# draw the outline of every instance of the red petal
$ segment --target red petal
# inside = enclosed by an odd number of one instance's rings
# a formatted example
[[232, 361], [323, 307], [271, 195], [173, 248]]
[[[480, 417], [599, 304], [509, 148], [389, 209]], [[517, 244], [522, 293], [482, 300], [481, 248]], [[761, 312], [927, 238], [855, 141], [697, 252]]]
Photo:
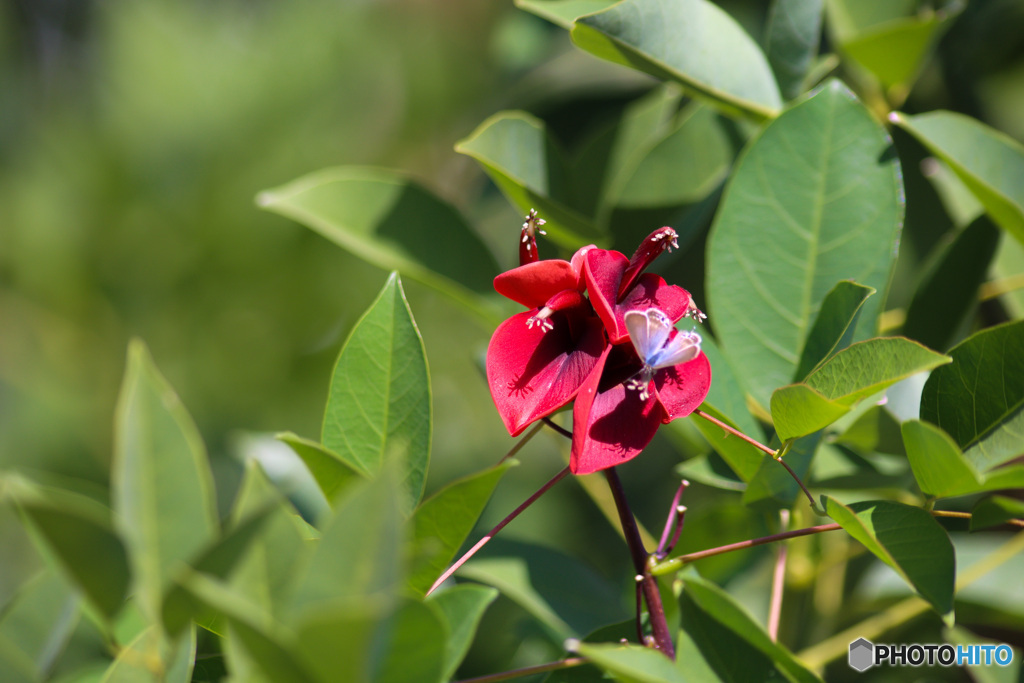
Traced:
[[608, 355], [613, 349], [609, 346], [579, 391], [574, 406], [573, 419], [574, 424], [570, 468], [575, 475], [587, 474], [622, 464], [638, 455], [651, 440], [665, 417], [662, 409], [653, 395], [646, 401], [641, 401], [637, 391], [627, 390], [621, 382], [601, 391], [599, 385]]
[[500, 324], [491, 339], [487, 353], [487, 377], [493, 399], [506, 428], [512, 436], [519, 434], [531, 423], [556, 411], [571, 400], [596, 363], [606, 343], [600, 323], [592, 316], [554, 314], [549, 319], [553, 327], [545, 332], [541, 326], [528, 327], [527, 322], [538, 310], [531, 310], [513, 316]]
[[620, 287], [620, 283], [629, 263], [620, 252], [594, 249], [587, 253], [585, 276], [592, 305], [604, 323], [612, 344], [624, 343], [628, 338], [628, 332], [624, 320], [625, 313], [630, 310], [645, 310], [652, 307], [659, 308], [675, 323], [686, 315], [691, 302], [690, 294], [680, 287], [666, 284], [664, 279], [654, 274], [642, 274], [636, 279], [635, 284], [620, 301], [616, 298]]
[[526, 264], [500, 274], [494, 280], [495, 290], [504, 296], [529, 308], [540, 308], [553, 296], [563, 290], [570, 289], [574, 290], [579, 289], [579, 279], [570, 262], [557, 259], [550, 259]]
[[703, 352], [694, 359], [684, 364], [662, 369], [655, 374], [654, 380], [657, 398], [666, 416], [664, 422], [688, 415], [702, 403], [709, 390], [711, 382], [711, 365]]
[[656, 257], [664, 251], [669, 251], [673, 248], [678, 248], [677, 233], [673, 228], [667, 226], [654, 231], [643, 239], [632, 257], [622, 280], [618, 294], [620, 298], [628, 289], [632, 287], [636, 279]]

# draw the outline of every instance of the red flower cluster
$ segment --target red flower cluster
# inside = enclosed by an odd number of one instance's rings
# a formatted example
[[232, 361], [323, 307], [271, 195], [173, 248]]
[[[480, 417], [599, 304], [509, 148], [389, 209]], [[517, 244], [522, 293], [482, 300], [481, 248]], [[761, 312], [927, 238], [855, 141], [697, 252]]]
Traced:
[[520, 251], [522, 265], [495, 277], [494, 286], [499, 293], [529, 308], [503, 322], [492, 335], [487, 354], [487, 375], [492, 396], [508, 432], [515, 437], [536, 420], [548, 416], [573, 401], [573, 435], [570, 468], [574, 474], [586, 474], [618, 465], [636, 456], [650, 442], [659, 425], [688, 414], [700, 405], [710, 388], [711, 366], [699, 347], [699, 335], [675, 331], [674, 324], [687, 315], [699, 319], [702, 315], [685, 289], [667, 283], [658, 275], [643, 272], [658, 254], [677, 245], [675, 230], [664, 227], [646, 237], [630, 260], [620, 252], [588, 246], [578, 250], [570, 261], [555, 259], [538, 261], [534, 233], [542, 223], [532, 211], [524, 226]]

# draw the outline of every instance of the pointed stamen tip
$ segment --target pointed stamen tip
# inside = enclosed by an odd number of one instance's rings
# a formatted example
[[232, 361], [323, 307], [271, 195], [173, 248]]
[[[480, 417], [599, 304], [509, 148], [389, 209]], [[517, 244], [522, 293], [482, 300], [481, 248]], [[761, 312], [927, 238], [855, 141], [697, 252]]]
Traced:
[[634, 580], [638, 583], [642, 582], [644, 580], [644, 576], [642, 574], [639, 574], [635, 575]]
[[684, 505], [678, 505], [676, 509], [677, 513], [682, 514], [686, 512], [688, 508]]
[[685, 488], [689, 487], [691, 484], [690, 480], [684, 479], [682, 480], [681, 481], [681, 485], [684, 489]]
[[569, 638], [564, 641], [563, 645], [566, 650], [570, 652], [577, 652], [580, 646], [581, 642], [579, 639], [573, 638]]

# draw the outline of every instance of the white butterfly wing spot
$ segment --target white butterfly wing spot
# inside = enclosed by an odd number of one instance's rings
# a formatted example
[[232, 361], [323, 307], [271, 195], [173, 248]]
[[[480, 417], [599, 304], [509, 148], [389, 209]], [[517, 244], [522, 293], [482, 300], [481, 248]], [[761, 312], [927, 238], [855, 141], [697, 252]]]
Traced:
[[701, 336], [695, 332], [680, 332], [656, 351], [654, 355], [646, 360], [647, 364], [655, 370], [688, 362], [696, 358], [700, 353]]

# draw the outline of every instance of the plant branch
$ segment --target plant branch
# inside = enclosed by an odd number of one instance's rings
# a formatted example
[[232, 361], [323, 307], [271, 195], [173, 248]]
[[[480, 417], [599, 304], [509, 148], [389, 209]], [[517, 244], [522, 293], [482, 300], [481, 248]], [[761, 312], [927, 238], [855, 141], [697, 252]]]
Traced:
[[776, 461], [782, 464], [799, 486], [807, 498], [812, 509], [818, 516], [827, 516], [825, 512], [818, 506], [812, 495], [805, 485], [788, 464], [781, 458], [777, 458]]
[[695, 409], [693, 413], [715, 424], [730, 433], [736, 436], [775, 458], [778, 452], [764, 445], [734, 428], [722, 421], [699, 409]]
[[501, 521], [453, 564], [435, 581], [425, 595], [429, 595], [435, 590], [490, 540], [503, 528], [564, 477], [571, 471], [566, 467], [557, 474]]
[[[779, 549], [774, 568], [767, 628], [771, 639], [777, 643], [778, 637], [778, 631], [781, 618], [781, 610], [785, 581], [786, 565], [788, 553], [788, 544], [782, 544]], [[785, 528], [789, 525], [790, 511], [784, 508], [780, 513], [780, 527]]]
[[580, 657], [571, 657], [560, 661], [547, 663], [504, 672], [466, 679], [453, 683], [495, 683], [521, 677], [552, 671], [575, 667], [587, 663], [587, 659]]
[[541, 419], [542, 422], [554, 430], [567, 438], [572, 439], [573, 433], [559, 425], [549, 418], [546, 417]]
[[671, 552], [679, 538], [684, 520], [685, 513], [687, 508], [680, 505], [681, 495], [690, 484], [685, 478], [681, 483], [673, 499], [661, 538], [654, 554], [657, 560], [661, 560]]
[[643, 545], [635, 520], [626, 500], [621, 482], [614, 468], [608, 468], [604, 472], [616, 504], [620, 520], [647, 606], [651, 626], [656, 648], [672, 660], [676, 659], [674, 645], [669, 632], [657, 582], [651, 572], [651, 568], [648, 562], [649, 555]]
[[542, 425], [538, 424], [528, 432], [500, 459], [498, 464], [514, 456], [542, 429]]
[[757, 546], [778, 541], [840, 529], [840, 524], [830, 523], [771, 535], [721, 546], [676, 557], [655, 565], [650, 572], [656, 576], [665, 575], [681, 570], [686, 564], [709, 557], [733, 551]]
[[[934, 510], [930, 510], [931, 514], [936, 517], [958, 518], [965, 519], [972, 519], [972, 514], [970, 513], [954, 511]], [[1020, 519], [1007, 519], [1003, 523], [1019, 527], [1024, 528], [1024, 520]]]

